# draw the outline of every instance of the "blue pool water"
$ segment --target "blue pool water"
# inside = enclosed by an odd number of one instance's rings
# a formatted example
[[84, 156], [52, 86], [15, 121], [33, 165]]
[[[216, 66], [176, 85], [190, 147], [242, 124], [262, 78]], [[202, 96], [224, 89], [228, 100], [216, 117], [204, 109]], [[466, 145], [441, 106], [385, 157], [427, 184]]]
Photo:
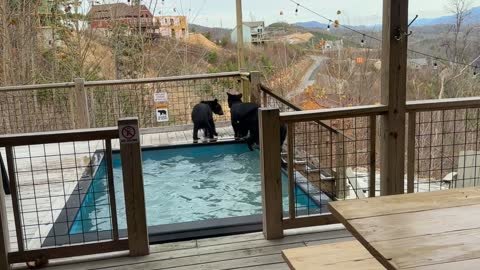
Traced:
[[[142, 155], [147, 214], [147, 221], [150, 226], [233, 217], [261, 214], [262, 207], [259, 151], [251, 151], [243, 144], [221, 144], [216, 145], [147, 150], [143, 151]], [[95, 231], [111, 230], [110, 212], [105, 169], [104, 164], [98, 170], [70, 231], [71, 234]], [[114, 153], [113, 158], [116, 200], [119, 226], [120, 230], [126, 228], [125, 208], [120, 155]], [[296, 209], [318, 209], [317, 205], [301, 190], [297, 186], [296, 191]], [[284, 209], [288, 209], [287, 200], [287, 177], [283, 174]]]

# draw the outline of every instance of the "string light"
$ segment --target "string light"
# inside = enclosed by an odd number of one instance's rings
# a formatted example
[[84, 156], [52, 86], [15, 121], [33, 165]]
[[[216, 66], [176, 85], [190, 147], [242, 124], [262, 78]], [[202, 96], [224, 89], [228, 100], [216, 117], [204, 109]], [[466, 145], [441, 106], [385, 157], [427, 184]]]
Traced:
[[477, 70], [478, 66], [474, 66], [473, 77], [474, 78], [476, 78], [478, 73], [477, 74]]
[[299, 9], [297, 8], [301, 5], [298, 3], [297, 2], [297, 6], [295, 10], [295, 14], [297, 17]]
[[364, 34], [361, 40], [361, 46], [364, 47], [365, 45], [365, 36]]
[[438, 65], [436, 60], [434, 60], [433, 67], [434, 70], [437, 70], [438, 69]]
[[[475, 68], [474, 67], [473, 62], [471, 64], [455, 61], [450, 60], [436, 56], [417, 51], [412, 49], [408, 49], [410, 52], [430, 58], [434, 58], [434, 59], [443, 61], [462, 66]], [[382, 43], [382, 39], [376, 37], [357, 30], [351, 27], [341, 24], [336, 19], [335, 23], [335, 27], [341, 27], [350, 31], [361, 35], [365, 38], [368, 38]], [[327, 27], [327, 31], [330, 31], [330, 24], [334, 21], [327, 17], [301, 4], [294, 0], [288, 0], [291, 2], [297, 5], [297, 8], [300, 7], [328, 21], [329, 23]], [[435, 69], [439, 68], [435, 60], [434, 66], [434, 70]]]

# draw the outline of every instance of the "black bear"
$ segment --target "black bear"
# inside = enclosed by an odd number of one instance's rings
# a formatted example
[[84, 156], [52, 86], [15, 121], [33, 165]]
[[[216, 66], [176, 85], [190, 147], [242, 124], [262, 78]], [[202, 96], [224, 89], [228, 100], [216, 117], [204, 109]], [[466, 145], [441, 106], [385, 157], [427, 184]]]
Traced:
[[[259, 145], [259, 135], [258, 112], [259, 106], [254, 103], [246, 103], [242, 102], [242, 94], [234, 95], [227, 92], [228, 98], [228, 104], [230, 108], [231, 112], [231, 123], [234, 130], [236, 140], [243, 138], [246, 142], [250, 150], [253, 150], [253, 145], [255, 144]], [[287, 135], [287, 130], [285, 124], [282, 124], [280, 130], [280, 146], [282, 147]]]
[[216, 131], [214, 122], [213, 117], [213, 113], [220, 115], [224, 115], [223, 110], [217, 99], [211, 101], [202, 101], [198, 104], [194, 106], [191, 117], [194, 124], [193, 135], [193, 139], [195, 143], [199, 140], [198, 135], [198, 130], [203, 128], [205, 137], [212, 139], [218, 135]]

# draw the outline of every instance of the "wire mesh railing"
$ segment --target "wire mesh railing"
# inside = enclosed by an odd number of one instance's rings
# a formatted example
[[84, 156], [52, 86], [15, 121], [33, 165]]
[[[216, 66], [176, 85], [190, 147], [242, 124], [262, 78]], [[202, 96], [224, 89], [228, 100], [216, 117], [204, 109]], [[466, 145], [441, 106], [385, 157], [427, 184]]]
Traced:
[[[102, 249], [111, 251], [128, 249], [128, 241], [120, 240], [117, 221], [117, 215], [112, 168], [112, 140], [118, 138], [118, 128], [107, 128], [84, 131], [53, 132], [0, 137], [0, 147], [4, 148], [11, 191], [11, 205], [7, 212], [8, 221], [12, 226], [10, 238], [11, 246], [9, 260], [13, 263], [39, 257], [41, 252], [46, 258], [60, 256], [67, 253], [58, 252], [59, 248], [73, 248], [68, 252], [83, 254]], [[78, 250], [83, 245], [83, 250]], [[49, 249], [50, 253], [44, 250]]]
[[444, 189], [474, 187], [480, 185], [480, 98], [469, 98], [467, 99], [456, 99], [414, 102], [407, 105], [408, 115], [408, 155], [406, 162], [408, 175], [407, 179], [408, 187], [407, 192], [417, 192], [434, 191]]
[[[103, 127], [115, 125], [119, 118], [133, 116], [138, 117], [141, 128], [151, 128], [176, 125], [185, 125], [192, 124], [191, 115], [193, 107], [201, 101], [217, 99], [226, 113], [222, 116], [214, 116], [216, 121], [225, 122], [230, 120], [226, 92], [241, 92], [240, 72], [227, 73], [211, 74], [152, 79], [146, 80], [137, 80], [102, 82], [86, 82], [85, 86], [91, 127]], [[168, 121], [158, 121], [156, 113], [158, 107], [153, 96], [157, 93], [165, 94], [166, 100], [161, 108], [168, 111]]]
[[[224, 109], [228, 107], [226, 92], [242, 92], [242, 77], [240, 72], [229, 72], [227, 73], [205, 74], [159, 78], [106, 81], [85, 82], [81, 79], [77, 79], [73, 82], [41, 85], [5, 87], [0, 87], [0, 123], [3, 127], [0, 134], [9, 134], [52, 131], [85, 128], [94, 128], [114, 126], [120, 117], [138, 117], [142, 128], [151, 128], [178, 125], [186, 125], [191, 124], [191, 110], [199, 101], [217, 99]], [[215, 116], [216, 121], [224, 122], [229, 121], [230, 117], [226, 109], [226, 114], [222, 116]], [[162, 94], [165, 98], [159, 102], [155, 101], [154, 94]], [[168, 117], [159, 118], [158, 113]]]

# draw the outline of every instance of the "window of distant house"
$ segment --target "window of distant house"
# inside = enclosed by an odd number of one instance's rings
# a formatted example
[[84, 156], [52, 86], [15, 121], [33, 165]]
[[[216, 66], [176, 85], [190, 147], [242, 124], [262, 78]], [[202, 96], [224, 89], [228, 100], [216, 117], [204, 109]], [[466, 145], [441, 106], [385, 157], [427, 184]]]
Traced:
[[257, 29], [258, 33], [262, 33], [262, 29], [260, 28]]
[[172, 25], [173, 27], [174, 23], [174, 19], [172, 19], [174, 18], [170, 19], [170, 25]]
[[173, 29], [171, 29], [171, 36], [174, 37], [176, 36], [175, 30]]

